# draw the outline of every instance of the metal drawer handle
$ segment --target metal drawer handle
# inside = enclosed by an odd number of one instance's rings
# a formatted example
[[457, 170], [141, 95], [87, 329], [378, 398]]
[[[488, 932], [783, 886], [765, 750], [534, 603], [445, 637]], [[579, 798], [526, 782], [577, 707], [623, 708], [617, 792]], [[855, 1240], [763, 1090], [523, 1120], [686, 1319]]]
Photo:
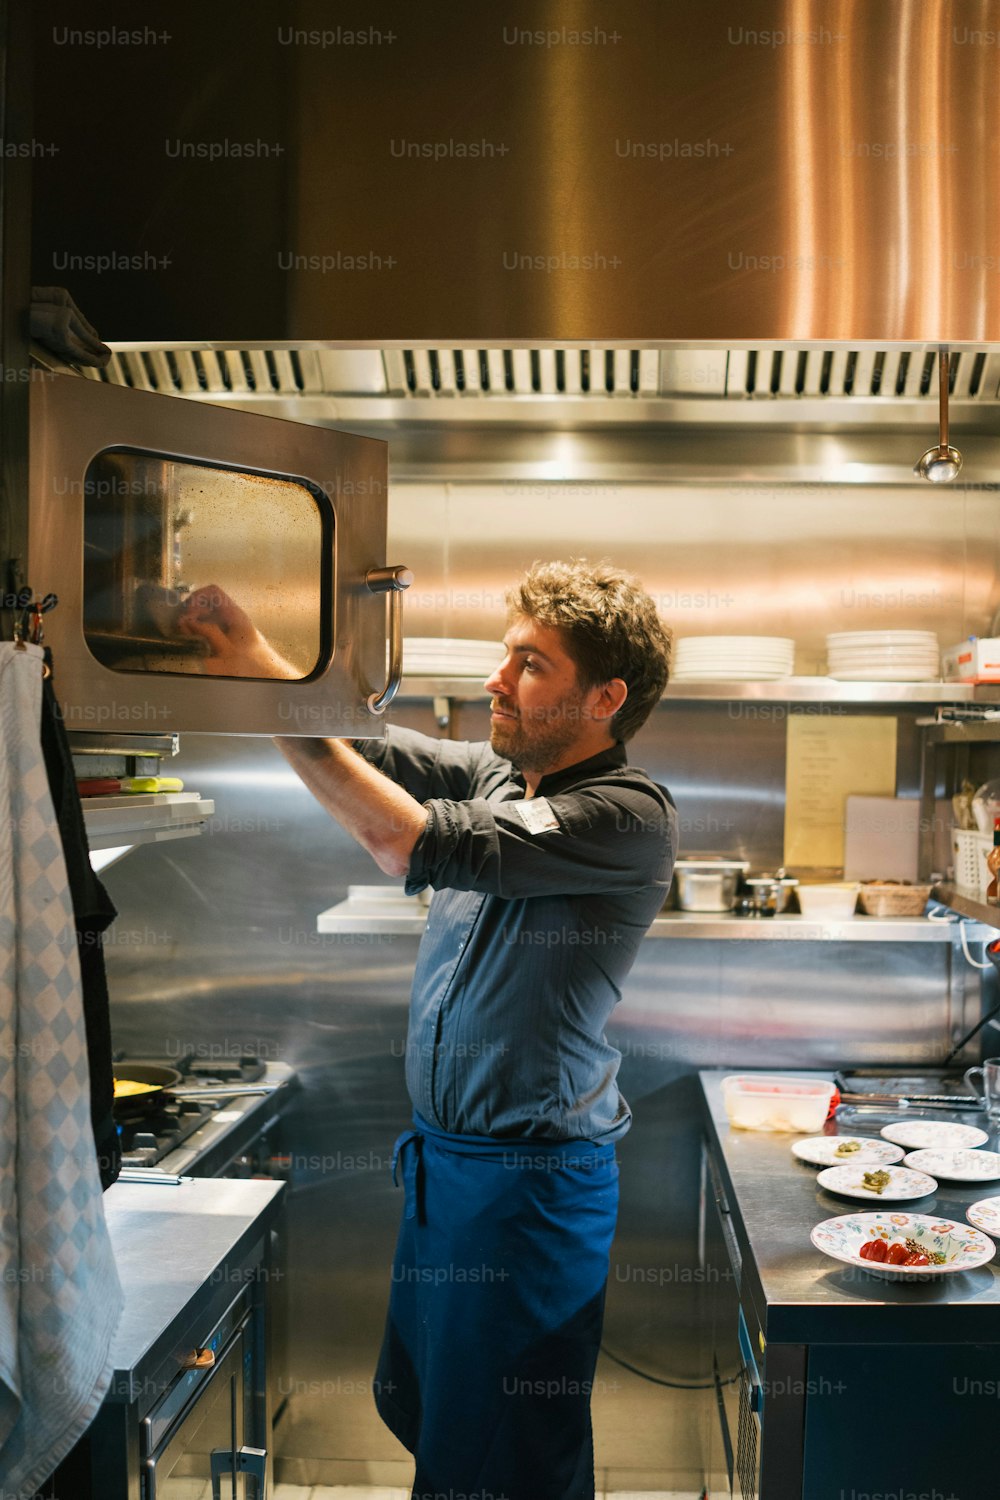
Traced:
[[241, 1447], [234, 1452], [230, 1449], [215, 1450], [211, 1455], [211, 1476], [213, 1500], [221, 1500], [221, 1476], [237, 1473], [249, 1474], [257, 1480], [257, 1500], [266, 1500], [266, 1473], [267, 1449]]
[[387, 680], [381, 692], [369, 695], [367, 703], [370, 713], [382, 714], [397, 692], [402, 678], [402, 591], [410, 587], [413, 581], [413, 573], [403, 565], [368, 570], [365, 581], [369, 590], [374, 593], [390, 593], [389, 644], [389, 664]]
[[181, 1367], [187, 1369], [205, 1369], [214, 1366], [216, 1358], [214, 1350], [208, 1348], [196, 1348], [181, 1359]]

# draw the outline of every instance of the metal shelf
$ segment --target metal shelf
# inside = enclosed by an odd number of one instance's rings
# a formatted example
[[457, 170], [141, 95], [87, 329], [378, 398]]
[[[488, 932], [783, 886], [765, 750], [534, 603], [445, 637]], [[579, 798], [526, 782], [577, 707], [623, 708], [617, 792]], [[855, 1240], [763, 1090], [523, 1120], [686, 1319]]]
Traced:
[[[728, 701], [815, 702], [871, 704], [1000, 703], [1000, 687], [956, 682], [846, 682], [824, 676], [801, 676], [768, 681], [669, 682], [661, 701]], [[404, 675], [396, 701], [412, 698], [443, 698], [459, 702], [486, 701], [481, 679], [470, 677], [429, 677]]]
[[92, 850], [114, 848], [201, 832], [201, 825], [215, 812], [214, 800], [183, 792], [166, 794], [117, 794], [81, 798], [89, 845]]
[[141, 733], [131, 734], [114, 731], [80, 731], [70, 730], [67, 735], [72, 755], [123, 755], [143, 758], [150, 757], [174, 756], [178, 753], [179, 743], [178, 735], [174, 733]]
[[942, 883], [933, 887], [932, 894], [934, 899], [960, 915], [972, 919], [988, 928], [988, 936], [986, 940], [994, 940], [1000, 927], [1000, 908], [988, 905], [977, 897], [950, 883]]
[[[877, 918], [861, 915], [838, 921], [819, 921], [798, 915], [781, 915], [767, 918], [705, 913], [667, 912], [655, 919], [647, 935], [651, 938], [692, 938], [699, 939], [848, 942], [904, 942], [937, 943], [953, 941], [957, 926], [955, 922], [918, 917]], [[967, 927], [966, 934], [970, 940], [988, 940], [992, 935], [992, 929], [978, 935]]]
[[926, 741], [935, 744], [949, 744], [953, 745], [1000, 742], [1000, 719], [981, 720], [973, 719], [941, 722], [918, 722]]
[[429, 900], [406, 896], [400, 888], [387, 886], [349, 886], [347, 898], [322, 912], [317, 917], [317, 931], [322, 934], [421, 935], [426, 924]]
[[[740, 917], [727, 913], [665, 912], [653, 920], [647, 939], [733, 940], [737, 941], [902, 942], [933, 943], [952, 942], [956, 932], [956, 922], [925, 918], [876, 918], [861, 916], [839, 921], [821, 922], [794, 915], [759, 918]], [[427, 922], [427, 905], [417, 897], [409, 898], [393, 887], [349, 887], [348, 898], [317, 915], [317, 931], [328, 935], [349, 934], [420, 936]], [[994, 935], [991, 927], [979, 931], [966, 927], [967, 938], [986, 942]]]

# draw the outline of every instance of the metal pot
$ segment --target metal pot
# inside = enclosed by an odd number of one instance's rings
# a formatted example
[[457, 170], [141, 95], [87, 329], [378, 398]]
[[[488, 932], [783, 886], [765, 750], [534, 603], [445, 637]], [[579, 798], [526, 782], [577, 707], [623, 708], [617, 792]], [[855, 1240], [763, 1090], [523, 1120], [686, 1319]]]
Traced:
[[736, 891], [740, 877], [749, 867], [748, 861], [714, 859], [681, 859], [674, 865], [674, 875], [678, 904], [681, 910], [696, 912], [720, 912], [732, 910], [736, 902]]
[[798, 887], [798, 879], [785, 876], [780, 871], [776, 874], [766, 874], [755, 877], [748, 877], [745, 881], [748, 893], [745, 899], [746, 912], [751, 915], [776, 915], [785, 912], [791, 900], [793, 891]]

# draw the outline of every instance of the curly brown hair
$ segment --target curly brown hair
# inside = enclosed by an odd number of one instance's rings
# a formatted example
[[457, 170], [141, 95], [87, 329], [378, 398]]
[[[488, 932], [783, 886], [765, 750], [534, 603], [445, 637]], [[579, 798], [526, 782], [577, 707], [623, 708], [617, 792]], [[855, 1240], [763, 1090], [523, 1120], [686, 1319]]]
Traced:
[[580, 687], [584, 690], [619, 677], [629, 689], [625, 702], [611, 722], [615, 740], [625, 742], [637, 732], [659, 700], [669, 677], [672, 636], [657, 614], [654, 602], [635, 576], [614, 567], [607, 559], [593, 564], [580, 557], [569, 561], [536, 562], [506, 594], [509, 620], [521, 615], [562, 631], [566, 649], [576, 665]]

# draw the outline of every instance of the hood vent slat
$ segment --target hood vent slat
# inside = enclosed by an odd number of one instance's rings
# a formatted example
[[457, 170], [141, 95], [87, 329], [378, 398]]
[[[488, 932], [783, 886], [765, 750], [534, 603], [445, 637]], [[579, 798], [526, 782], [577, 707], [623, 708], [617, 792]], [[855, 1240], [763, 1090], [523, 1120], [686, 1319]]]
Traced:
[[[671, 400], [776, 402], [791, 409], [798, 400], [849, 399], [857, 404], [932, 401], [937, 395], [938, 361], [934, 351], [832, 348], [800, 351], [764, 345], [756, 349], [670, 350], [587, 348], [373, 349], [220, 349], [155, 347], [114, 349], [106, 370], [84, 370], [85, 377], [140, 390], [202, 398], [388, 397], [401, 402], [447, 400], [487, 404], [493, 399], [545, 397], [580, 401]], [[993, 403], [1000, 399], [1000, 352], [964, 350], [953, 358], [952, 395], [956, 401]]]

